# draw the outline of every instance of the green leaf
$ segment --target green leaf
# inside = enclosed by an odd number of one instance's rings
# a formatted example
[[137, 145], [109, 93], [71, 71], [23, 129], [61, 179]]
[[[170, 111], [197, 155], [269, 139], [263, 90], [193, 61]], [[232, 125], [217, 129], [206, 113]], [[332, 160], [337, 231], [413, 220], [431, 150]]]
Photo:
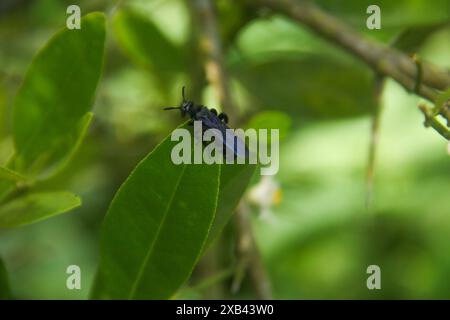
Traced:
[[4, 180], [13, 181], [19, 181], [27, 179], [22, 175], [19, 173], [5, 167], [1, 167], [0, 165], [0, 181]]
[[0, 228], [6, 228], [22, 226], [42, 220], [68, 211], [81, 205], [81, 199], [70, 192], [60, 191], [55, 192], [39, 192], [27, 194], [19, 198], [14, 199], [1, 205], [0, 208]]
[[[279, 137], [280, 141], [284, 139], [288, 133], [291, 127], [292, 121], [286, 113], [278, 111], [272, 110], [267, 111], [259, 112], [250, 119], [247, 127], [252, 128], [257, 130], [262, 129], [267, 129], [268, 131], [272, 129], [279, 129]], [[270, 143], [270, 134], [268, 137], [268, 143]]]
[[209, 234], [207, 243], [208, 245], [205, 249], [217, 238], [234, 213], [234, 211], [238, 204], [245, 190], [248, 185], [257, 165], [245, 164], [240, 165], [234, 164], [225, 164], [221, 166], [220, 184], [218, 204], [216, 214]]
[[[439, 95], [437, 98], [435, 102], [434, 111], [435, 114], [438, 114], [443, 107], [446, 102], [449, 101], [450, 101], [450, 88], [448, 88], [448, 89], [440, 94]], [[449, 112], [450, 114], [450, 111]]]
[[[75, 154], [81, 145], [87, 133], [93, 118], [94, 114], [91, 112], [87, 112], [80, 120], [77, 124], [72, 134], [68, 135], [66, 140], [61, 147], [60, 161], [40, 173], [40, 177], [52, 175], [55, 175], [67, 165]], [[55, 152], [56, 155], [56, 149]]]
[[87, 115], [93, 104], [96, 89], [102, 69], [105, 34], [105, 19], [103, 13], [91, 13], [81, 19], [81, 30], [71, 30], [65, 29], [56, 34], [37, 55], [30, 66], [14, 103], [13, 124], [13, 131], [16, 153], [10, 165], [12, 169], [29, 176], [48, 175], [61, 166], [73, 152], [79, 144], [84, 134], [91, 115]]
[[412, 53], [417, 52], [422, 44], [426, 41], [429, 36], [449, 23], [437, 23], [439, 24], [434, 24], [422, 26], [416, 26], [408, 28], [404, 30], [397, 36], [396, 36], [392, 42], [392, 46], [400, 50], [408, 53]]
[[156, 26], [151, 20], [144, 16], [131, 10], [121, 10], [116, 13], [113, 24], [116, 37], [120, 46], [129, 57], [138, 64], [149, 68], [161, 76], [176, 72], [184, 71], [184, 58], [181, 49], [171, 42]]
[[4, 180], [0, 180], [0, 203], [4, 197], [5, 198], [14, 188], [16, 184], [12, 181], [7, 179], [2, 179]]
[[279, 110], [301, 119], [309, 118], [322, 119], [338, 118], [356, 116], [369, 113], [374, 107], [374, 102], [371, 98], [373, 89], [373, 77], [368, 70], [359, 65], [353, 64], [330, 55], [324, 56], [316, 54], [287, 54], [277, 53], [279, 54], [245, 58], [232, 66], [233, 74], [250, 93], [256, 104], [259, 103], [262, 108]]
[[0, 260], [0, 300], [4, 300], [11, 299], [11, 290], [10, 290], [8, 278], [7, 271], [1, 258]]
[[[4, 76], [0, 75], [0, 146], [3, 141], [2, 141], [6, 136], [8, 132], [8, 127], [6, 119], [7, 119], [7, 102], [8, 104], [6, 91], [4, 85], [5, 81], [4, 80]], [[2, 160], [0, 155], [0, 161]], [[0, 154], [1, 156], [1, 151]]]
[[15, 171], [5, 167], [0, 166], [0, 201], [11, 191], [13, 190], [17, 182], [27, 180], [27, 178]]
[[141, 161], [121, 187], [114, 198], [108, 211], [102, 228], [100, 265], [93, 293], [93, 298], [108, 299], [169, 299], [189, 276], [201, 253], [214, 218], [219, 188], [220, 165], [190, 164], [173, 165], [170, 157], [172, 148], [176, 143], [167, 138], [160, 145]]
[[134, 170], [118, 191], [112, 202], [103, 224], [101, 242], [101, 260], [92, 297], [103, 299], [163, 299], [172, 297], [176, 291], [187, 279], [203, 251], [218, 235], [228, 221], [243, 194], [256, 166], [232, 164], [226, 165], [174, 165], [170, 158], [171, 150], [176, 143], [167, 138], [150, 153]]

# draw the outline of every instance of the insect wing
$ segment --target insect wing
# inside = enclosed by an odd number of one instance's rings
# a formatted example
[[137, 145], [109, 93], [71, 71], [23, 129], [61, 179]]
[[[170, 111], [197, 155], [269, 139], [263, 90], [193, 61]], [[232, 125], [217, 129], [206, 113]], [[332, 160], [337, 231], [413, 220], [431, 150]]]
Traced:
[[198, 117], [198, 120], [201, 120], [204, 127], [208, 129], [217, 129], [224, 133], [226, 126], [222, 123], [220, 119], [219, 119], [213, 114], [209, 115], [202, 115]]
[[235, 157], [240, 157], [245, 158], [250, 154], [244, 142], [241, 138], [234, 134], [233, 130], [229, 129], [214, 113], [208, 112], [209, 113], [204, 113], [197, 117], [198, 120], [202, 121], [202, 123], [204, 130], [211, 129], [215, 129], [220, 130], [221, 134], [214, 143], [220, 143], [223, 147], [223, 153], [227, 158], [227, 160], [234, 160]]
[[234, 132], [230, 129], [226, 128], [223, 135], [221, 136], [226, 138], [221, 141], [223, 145], [223, 152], [227, 159], [228, 160], [234, 160], [235, 157], [244, 158], [248, 157], [248, 150], [244, 142], [241, 138], [234, 134]]

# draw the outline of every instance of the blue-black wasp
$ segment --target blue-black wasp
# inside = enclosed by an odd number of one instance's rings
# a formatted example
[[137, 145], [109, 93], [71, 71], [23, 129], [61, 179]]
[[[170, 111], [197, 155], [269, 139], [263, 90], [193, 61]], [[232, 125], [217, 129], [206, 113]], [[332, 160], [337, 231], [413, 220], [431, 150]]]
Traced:
[[191, 120], [188, 124], [192, 125], [194, 121], [201, 121], [203, 133], [209, 129], [215, 129], [219, 130], [222, 136], [222, 141], [219, 142], [223, 144], [223, 153], [225, 156], [226, 149], [233, 150], [234, 156], [244, 157], [248, 157], [248, 150], [244, 143], [240, 138], [233, 134], [228, 126], [228, 116], [224, 113], [218, 113], [216, 109], [207, 107], [203, 105], [197, 104], [193, 101], [186, 99], [185, 92], [185, 88], [183, 85], [182, 90], [182, 101], [178, 107], [165, 107], [164, 110], [180, 110], [182, 117], [189, 116]]

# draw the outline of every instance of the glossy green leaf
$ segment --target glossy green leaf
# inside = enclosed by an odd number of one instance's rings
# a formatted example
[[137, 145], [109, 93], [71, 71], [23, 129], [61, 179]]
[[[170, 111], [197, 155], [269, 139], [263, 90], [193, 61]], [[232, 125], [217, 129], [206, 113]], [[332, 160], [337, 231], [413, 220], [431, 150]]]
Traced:
[[2, 260], [0, 258], [0, 300], [6, 300], [11, 298], [11, 292], [10, 290], [8, 276], [7, 271]]
[[144, 16], [131, 10], [121, 10], [116, 13], [113, 23], [115, 34], [120, 46], [129, 57], [138, 64], [149, 68], [160, 75], [166, 75], [170, 73], [182, 71], [184, 67], [182, 50], [170, 41], [156, 26], [151, 20]]
[[13, 123], [13, 130], [16, 153], [10, 165], [11, 168], [26, 175], [36, 176], [45, 171], [44, 175], [48, 175], [66, 161], [79, 144], [91, 116], [87, 115], [93, 104], [96, 89], [102, 69], [105, 34], [105, 19], [103, 13], [91, 13], [81, 19], [81, 30], [71, 30], [65, 29], [56, 34], [36, 56], [28, 70], [21, 88], [18, 93], [14, 104]]
[[1, 167], [0, 165], [0, 181], [4, 180], [13, 181], [19, 181], [27, 179], [22, 175], [19, 173], [5, 167]]
[[8, 228], [21, 226], [36, 222], [68, 211], [81, 205], [81, 201], [79, 197], [69, 192], [61, 191], [56, 191], [54, 192], [42, 192], [30, 193], [5, 203], [0, 206], [0, 228]]
[[370, 99], [373, 89], [373, 77], [368, 70], [358, 65], [330, 56], [324, 56], [316, 54], [279, 54], [259, 57], [244, 58], [232, 66], [232, 71], [235, 76], [249, 92], [254, 100], [264, 109], [276, 109], [297, 117], [301, 119], [312, 118], [324, 119], [356, 116], [370, 112], [374, 107], [373, 99]]
[[101, 239], [101, 257], [99, 270], [93, 292], [93, 297], [103, 299], [169, 299], [189, 276], [201, 253], [210, 229], [216, 209], [219, 186], [219, 165], [182, 164], [178, 165], [173, 164], [170, 157], [172, 148], [176, 143], [168, 138], [143, 160], [138, 165], [120, 188], [113, 200], [104, 221]]

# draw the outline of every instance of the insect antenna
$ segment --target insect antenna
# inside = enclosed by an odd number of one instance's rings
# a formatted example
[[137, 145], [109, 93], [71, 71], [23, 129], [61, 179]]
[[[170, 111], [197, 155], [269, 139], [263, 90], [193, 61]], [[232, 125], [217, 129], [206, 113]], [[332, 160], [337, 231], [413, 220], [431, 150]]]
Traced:
[[[178, 107], [164, 107], [163, 110], [169, 110], [182, 109], [182, 107], [180, 106]], [[183, 86], [182, 89], [182, 93], [183, 103], [186, 102], [185, 93], [185, 86]]]

